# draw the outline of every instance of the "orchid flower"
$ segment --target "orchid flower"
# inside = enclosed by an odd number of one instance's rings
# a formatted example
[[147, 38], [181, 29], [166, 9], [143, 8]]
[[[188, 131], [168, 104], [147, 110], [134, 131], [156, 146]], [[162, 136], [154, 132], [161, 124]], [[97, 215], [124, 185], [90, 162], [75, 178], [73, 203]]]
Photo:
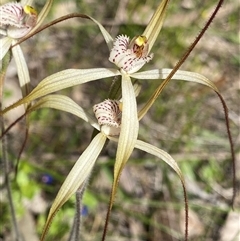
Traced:
[[[211, 88], [220, 95], [214, 84], [205, 77], [199, 74], [186, 71], [181, 71], [177, 69], [160, 69], [137, 72], [154, 57], [151, 51], [155, 41], [161, 29], [169, 0], [163, 0], [157, 9], [145, 30], [142, 34], [134, 37], [130, 40], [129, 36], [119, 35], [114, 40], [111, 36], [99, 22], [91, 17], [85, 15], [96, 23], [99, 27], [110, 50], [109, 61], [116, 66], [112, 68], [72, 69], [64, 70], [47, 77], [40, 82], [33, 91], [19, 101], [3, 110], [1, 115], [22, 104], [30, 103], [40, 97], [38, 101], [26, 110], [27, 114], [37, 109], [45, 107], [66, 111], [78, 116], [90, 124], [100, 132], [94, 137], [89, 145], [79, 158], [68, 175], [61, 187], [53, 203], [48, 216], [41, 240], [44, 240], [48, 229], [53, 218], [56, 213], [67, 200], [78, 190], [83, 188], [107, 139], [118, 142], [116, 154], [116, 159], [114, 167], [114, 178], [107, 217], [107, 221], [109, 217], [114, 200], [120, 176], [123, 169], [131, 155], [134, 148], [140, 149], [160, 158], [173, 168], [179, 176], [183, 186], [185, 200], [186, 218], [186, 228], [185, 235], [187, 240], [187, 205], [184, 179], [177, 164], [169, 154], [150, 144], [137, 139], [139, 130], [139, 121], [147, 112], [169, 80], [184, 80], [199, 83], [207, 86]], [[54, 92], [73, 86], [96, 80], [116, 76], [121, 76], [121, 101], [109, 99], [94, 106], [94, 110], [98, 123], [78, 105], [69, 98], [61, 95], [48, 95]], [[138, 113], [134, 87], [132, 83], [132, 79], [165, 79], [143, 108]], [[102, 239], [105, 239], [107, 227], [107, 222]]]
[[[61, 187], [51, 207], [42, 236], [41, 240], [44, 240], [49, 227], [55, 214], [68, 199], [75, 193], [83, 188], [94, 166], [97, 159], [105, 144], [107, 139], [112, 141], [119, 142], [118, 138], [122, 127], [121, 123], [122, 117], [122, 103], [117, 100], [112, 100], [108, 99], [100, 103], [93, 106], [93, 111], [95, 115], [96, 119], [86, 111], [83, 109], [69, 97], [55, 94], [56, 95], [46, 95], [30, 107], [27, 111], [28, 114], [41, 108], [52, 108], [68, 112], [77, 116], [87, 122], [99, 132], [92, 140], [91, 142], [76, 162], [69, 173]], [[174, 169], [179, 176], [183, 186], [185, 198], [186, 197], [186, 193], [183, 175], [182, 174], [175, 160], [166, 152], [150, 144], [137, 139], [133, 147], [142, 150], [155, 156], [161, 159]], [[113, 184], [113, 192], [116, 192], [116, 184]], [[114, 196], [112, 196], [111, 205], [113, 201]], [[115, 175], [119, 174], [116, 171]]]
[[4, 58], [10, 48], [11, 48], [12, 52], [14, 58], [16, 63], [19, 80], [22, 91], [23, 96], [26, 96], [29, 92], [28, 87], [30, 80], [28, 68], [22, 51], [20, 45], [16, 45], [21, 38], [25, 37], [39, 27], [45, 18], [49, 11], [51, 7], [53, 0], [48, 0], [39, 15], [38, 14], [35, 8], [29, 5], [32, 4], [32, 0], [22, 0], [20, 3], [14, 2], [7, 3], [0, 6], [0, 61]]

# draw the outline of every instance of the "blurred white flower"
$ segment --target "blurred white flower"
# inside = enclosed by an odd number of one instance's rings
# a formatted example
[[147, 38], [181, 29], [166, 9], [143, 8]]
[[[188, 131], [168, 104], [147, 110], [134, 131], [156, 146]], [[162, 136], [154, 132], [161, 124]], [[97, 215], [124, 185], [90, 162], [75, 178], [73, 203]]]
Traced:
[[0, 7], [0, 24], [1, 34], [9, 37], [14, 39], [18, 39], [23, 37], [36, 25], [37, 21], [37, 17], [38, 15], [36, 10], [32, 7], [28, 5], [22, 6], [21, 3], [7, 3], [1, 6]]
[[[29, 5], [33, 2], [30, 0], [22, 0], [20, 3], [14, 2], [4, 4], [0, 6], [0, 66], [2, 60], [9, 50], [11, 48], [12, 55], [15, 61], [17, 69], [19, 81], [23, 97], [29, 93], [29, 88], [30, 78], [27, 64], [23, 53], [20, 45], [16, 45], [20, 39], [28, 35], [30, 32], [39, 27], [47, 15], [51, 7], [53, 0], [47, 0], [39, 15], [35, 9]], [[0, 69], [2, 71], [2, 65]]]
[[[0, 42], [0, 60], [2, 60], [5, 55], [12, 45], [16, 44], [17, 40], [25, 36], [35, 27], [37, 23], [38, 17], [37, 11], [32, 7], [28, 5], [23, 6], [21, 3], [14, 2], [12, 3], [7, 3], [0, 6], [0, 37], [1, 35]], [[21, 58], [22, 56], [18, 57]]]

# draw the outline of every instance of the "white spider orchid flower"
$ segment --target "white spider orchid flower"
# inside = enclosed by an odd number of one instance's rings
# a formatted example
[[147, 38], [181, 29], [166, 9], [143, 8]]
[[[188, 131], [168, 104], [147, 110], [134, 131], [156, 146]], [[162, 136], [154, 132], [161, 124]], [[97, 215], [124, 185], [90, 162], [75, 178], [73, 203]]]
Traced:
[[121, 69], [130, 74], [135, 72], [142, 68], [144, 64], [148, 63], [153, 57], [153, 54], [148, 55], [148, 44], [146, 36], [139, 36], [134, 38], [130, 41], [129, 37], [123, 35], [119, 35], [114, 42], [114, 43], [113, 47], [110, 53], [109, 61], [113, 63]]
[[4, 57], [11, 47], [12, 54], [14, 59], [16, 63], [19, 80], [23, 96], [25, 96], [30, 92], [28, 87], [30, 80], [28, 68], [21, 48], [19, 45], [16, 45], [19, 39], [25, 37], [39, 27], [45, 18], [49, 11], [51, 7], [53, 0], [47, 0], [45, 5], [39, 15], [36, 10], [29, 4], [32, 4], [32, 0], [22, 0], [20, 3], [14, 2], [7, 3], [0, 6], [0, 59], [1, 71], [5, 67], [1, 63]]
[[37, 21], [37, 17], [38, 15], [36, 10], [32, 7], [28, 5], [23, 6], [21, 5], [23, 4], [15, 2], [17, 3], [7, 3], [1, 6], [0, 7], [0, 26], [1, 34], [13, 39], [18, 39], [23, 37], [36, 25]]
[[[69, 173], [61, 187], [52, 205], [42, 234], [41, 241], [45, 239], [47, 232], [56, 213], [61, 207], [70, 197], [84, 186], [105, 144], [107, 139], [111, 141], [119, 142], [118, 138], [121, 130], [122, 122], [121, 124], [122, 109], [122, 105], [121, 101], [108, 99], [100, 103], [93, 106], [93, 111], [95, 115], [96, 119], [93, 117], [70, 98], [66, 96], [56, 94], [54, 95], [48, 95], [43, 97], [26, 110], [28, 114], [42, 108], [51, 108], [67, 112], [77, 116], [92, 125], [99, 133], [93, 138], [91, 142], [76, 162]], [[184, 179], [176, 161], [166, 152], [150, 144], [137, 139], [133, 147], [153, 155], [159, 158], [169, 165], [178, 174], [185, 192]], [[113, 192], [116, 192], [117, 185], [114, 182], [113, 187]], [[111, 197], [111, 204], [112, 206], [113, 197]], [[115, 173], [115, 175], [120, 175], [120, 173]]]
[[3, 58], [11, 46], [17, 43], [17, 40], [25, 36], [36, 26], [38, 18], [38, 14], [37, 12], [32, 6], [28, 5], [23, 5], [20, 3], [14, 2], [10, 2], [12, 3], [7, 3], [0, 6], [0, 33], [2, 36], [0, 40], [0, 60]]

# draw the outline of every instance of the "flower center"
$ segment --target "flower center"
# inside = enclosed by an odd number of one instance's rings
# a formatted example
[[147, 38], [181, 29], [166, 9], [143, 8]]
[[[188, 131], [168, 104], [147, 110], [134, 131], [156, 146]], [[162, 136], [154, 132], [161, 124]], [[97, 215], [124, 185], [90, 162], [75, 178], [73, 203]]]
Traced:
[[152, 59], [153, 55], [153, 54], [148, 55], [149, 46], [148, 43], [147, 38], [144, 36], [137, 36], [133, 38], [131, 42], [130, 43], [129, 37], [122, 35], [118, 36], [117, 36], [115, 40], [113, 45], [113, 49], [111, 50], [109, 60], [121, 69], [130, 74], [135, 72], [142, 68], [144, 64], [148, 62]]
[[138, 58], [145, 57], [147, 55], [148, 49], [147, 38], [144, 36], [138, 36], [134, 38], [133, 38], [129, 46], [130, 47], [128, 48], [133, 50], [133, 54], [134, 52]]

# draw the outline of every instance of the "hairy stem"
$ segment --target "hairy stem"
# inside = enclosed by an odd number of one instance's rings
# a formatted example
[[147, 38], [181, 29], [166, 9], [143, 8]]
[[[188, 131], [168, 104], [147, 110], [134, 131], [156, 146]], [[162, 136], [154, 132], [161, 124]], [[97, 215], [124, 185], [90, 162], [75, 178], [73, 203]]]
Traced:
[[[25, 112], [23, 115], [22, 115], [18, 118], [11, 124], [5, 129], [3, 130], [0, 136], [0, 139], [2, 139], [5, 134], [8, 133], [9, 130], [17, 123], [22, 119], [23, 119], [26, 114]], [[2, 114], [0, 117], [3, 117]]]
[[234, 203], [236, 195], [237, 190], [236, 189], [236, 161], [235, 157], [234, 146], [232, 136], [230, 129], [229, 117], [228, 113], [228, 109], [226, 104], [222, 96], [219, 92], [216, 92], [216, 93], [221, 101], [223, 107], [225, 120], [226, 128], [229, 141], [230, 147], [231, 157], [232, 161], [233, 179], [232, 177], [233, 187], [233, 194], [231, 203], [232, 207], [233, 209], [234, 207]]
[[[149, 99], [147, 103], [143, 108], [145, 112], [147, 112], [155, 102], [155, 101], [158, 97], [162, 91], [166, 86], [169, 82], [173, 76], [186, 60], [191, 53], [202, 37], [205, 33], [215, 17], [220, 8], [224, 1], [225, 0], [219, 0], [219, 1], [214, 11], [211, 15], [207, 22], [205, 24], [203, 28], [198, 35], [194, 41], [187, 50], [178, 62], [170, 73], [167, 77], [159, 86], [152, 95]], [[139, 111], [142, 112], [142, 111], [143, 110]]]
[[15, 44], [10, 47], [13, 48], [15, 46], [20, 44], [33, 36], [38, 33], [56, 24], [66, 20], [69, 19], [78, 17], [87, 19], [91, 19], [91, 18], [84, 14], [78, 13], [71, 13], [73, 14], [68, 14], [52, 21], [52, 22], [46, 24], [39, 28], [35, 31], [25, 37], [24, 37], [21, 39]]
[[84, 192], [86, 187], [87, 181], [79, 188], [79, 189], [76, 193], [76, 202], [75, 213], [74, 220], [70, 234], [68, 241], [80, 241], [80, 237], [81, 219], [81, 214], [83, 205], [82, 204], [82, 200]]
[[[1, 146], [0, 148], [2, 152], [2, 157], [1, 155], [2, 161], [1, 165], [4, 173], [4, 183], [7, 193], [7, 197], [9, 204], [12, 223], [14, 235], [16, 241], [20, 241], [22, 240], [19, 229], [17, 224], [16, 215], [14, 207], [11, 189], [11, 184], [9, 176], [10, 172], [9, 162], [7, 152], [7, 137], [5, 134], [2, 139]], [[11, 60], [11, 54], [8, 50], [8, 52], [3, 59], [0, 74], [0, 110], [2, 110], [3, 91], [3, 87], [7, 68]], [[0, 117], [0, 125], [1, 133], [4, 133], [5, 129], [4, 124], [4, 119], [2, 115]]]
[[114, 192], [116, 190], [117, 186], [116, 187], [115, 183], [113, 183], [110, 196], [110, 199], [107, 212], [105, 222], [104, 229], [102, 237], [102, 239], [100, 240], [104, 241], [105, 241], [105, 240], [107, 233], [108, 225], [109, 221], [112, 208], [115, 195]]
[[20, 150], [18, 154], [16, 163], [15, 168], [15, 173], [14, 171], [15, 175], [15, 180], [16, 178], [18, 173], [18, 169], [21, 156], [23, 152], [24, 148], [26, 145], [28, 137], [28, 130], [29, 130], [27, 126], [24, 137], [24, 140], [21, 146]]

